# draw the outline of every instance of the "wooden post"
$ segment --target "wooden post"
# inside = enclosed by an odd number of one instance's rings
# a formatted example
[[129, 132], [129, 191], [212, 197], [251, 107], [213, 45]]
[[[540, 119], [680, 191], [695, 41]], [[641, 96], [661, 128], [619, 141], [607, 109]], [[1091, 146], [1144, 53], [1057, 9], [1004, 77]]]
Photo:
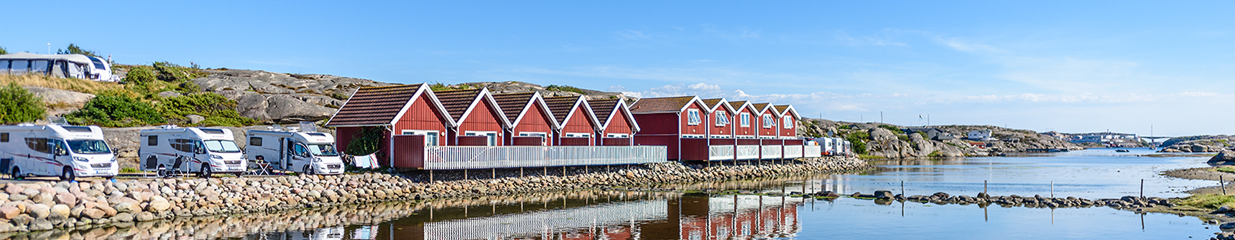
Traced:
[[464, 175], [463, 173], [464, 179], [465, 180], [469, 179], [468, 178], [468, 170], [466, 169], [464, 169]]
[[434, 180], [433, 170], [430, 170], [429, 173], [429, 179], [430, 181], [428, 182], [433, 182]]
[[496, 169], [494, 168], [492, 169], [491, 170], [491, 179], [496, 179]]
[[520, 167], [520, 177], [523, 178], [524, 176], [524, 168], [522, 167]]
[[1224, 177], [1220, 175], [1220, 185], [1222, 189], [1223, 193], [1223, 195], [1227, 195], [1227, 194], [1224, 181]]
[[986, 193], [989, 197], [989, 194], [987, 192], [987, 180], [984, 180], [984, 186], [983, 193]]
[[[904, 196], [905, 192], [904, 183], [904, 181], [901, 181], [901, 186], [902, 194], [900, 195]], [[985, 193], [985, 190], [984, 191]]]
[[562, 171], [563, 175], [561, 176], [566, 176], [567, 174], [567, 167], [565, 166], [562, 167]]
[[1050, 182], [1051, 197], [1052, 199], [1054, 198], [1053, 189], [1054, 188], [1053, 181]]
[[1140, 198], [1144, 199], [1144, 179], [1141, 179], [1140, 196]]

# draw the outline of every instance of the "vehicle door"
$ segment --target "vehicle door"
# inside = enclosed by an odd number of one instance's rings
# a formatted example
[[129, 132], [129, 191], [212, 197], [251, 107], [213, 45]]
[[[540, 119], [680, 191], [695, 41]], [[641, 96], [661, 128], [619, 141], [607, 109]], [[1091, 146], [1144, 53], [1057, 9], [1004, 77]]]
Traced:
[[52, 154], [53, 163], [43, 164], [43, 175], [50, 175], [59, 176], [60, 173], [64, 166], [72, 166], [72, 157], [67, 146], [63, 140], [59, 139], [49, 139], [50, 148], [53, 149]]
[[308, 151], [307, 146], [301, 143], [293, 141], [288, 141], [292, 144], [291, 165], [293, 171], [303, 171], [305, 166], [311, 163], [311, 157]]
[[208, 166], [209, 164], [210, 158], [202, 141], [196, 139], [193, 143], [193, 152], [192, 159], [194, 159], [196, 163], [190, 171], [200, 171], [202, 168], [202, 166]]

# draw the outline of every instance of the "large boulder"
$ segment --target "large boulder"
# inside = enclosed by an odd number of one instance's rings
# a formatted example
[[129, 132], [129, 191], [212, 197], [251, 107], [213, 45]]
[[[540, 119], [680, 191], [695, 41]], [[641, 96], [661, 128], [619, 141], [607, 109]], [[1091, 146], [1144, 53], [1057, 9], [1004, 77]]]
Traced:
[[1208, 160], [1208, 164], [1215, 165], [1235, 165], [1235, 151], [1228, 149], [1224, 149], [1210, 159]]
[[57, 115], [74, 111], [82, 107], [87, 102], [95, 97], [96, 95], [65, 90], [40, 87], [23, 87], [33, 94], [42, 98], [44, 104], [48, 107], [50, 111], [47, 115]]

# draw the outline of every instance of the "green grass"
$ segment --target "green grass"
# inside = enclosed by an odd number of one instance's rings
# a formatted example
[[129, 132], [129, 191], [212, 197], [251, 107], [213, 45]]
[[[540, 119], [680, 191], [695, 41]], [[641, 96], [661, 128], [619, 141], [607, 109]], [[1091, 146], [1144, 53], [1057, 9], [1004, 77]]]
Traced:
[[136, 169], [131, 167], [125, 167], [120, 170], [121, 173], [136, 173], [141, 172]]
[[1228, 206], [1235, 207], [1235, 195], [1206, 194], [1207, 195], [1195, 195], [1173, 202], [1180, 205], [1189, 206], [1200, 208], [1212, 209], [1216, 209], [1222, 206]]
[[905, 132], [903, 131], [898, 127], [891, 125], [881, 125], [878, 127], [886, 129], [890, 131], [895, 134], [905, 134]]
[[936, 150], [927, 155], [927, 157], [934, 158], [941, 158], [945, 156], [940, 152], [941, 151]]
[[1235, 167], [1219, 167], [1221, 168], [1217, 168], [1216, 171], [1223, 172], [1231, 173], [1235, 173]]
[[586, 94], [586, 92], [581, 89], [572, 86], [560, 85], [550, 85], [545, 88], [545, 89], [549, 91], [557, 91], [572, 92], [582, 94]]
[[859, 154], [859, 158], [864, 160], [881, 159], [886, 159], [885, 157], [872, 155], [864, 154]]

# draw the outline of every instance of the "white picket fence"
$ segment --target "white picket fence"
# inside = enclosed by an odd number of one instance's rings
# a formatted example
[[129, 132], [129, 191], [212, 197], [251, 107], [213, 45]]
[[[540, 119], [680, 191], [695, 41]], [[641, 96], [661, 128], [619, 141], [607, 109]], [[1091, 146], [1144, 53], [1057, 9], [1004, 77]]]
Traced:
[[667, 161], [667, 148], [663, 146], [431, 146], [425, 148], [424, 169], [438, 170], [461, 169], [511, 168], [522, 167], [569, 166], [642, 164], [649, 163], [662, 163]]
[[734, 145], [713, 145], [709, 147], [709, 160], [730, 160], [734, 158]]
[[737, 159], [741, 160], [745, 160], [758, 159], [760, 154], [760, 145], [737, 145]]

